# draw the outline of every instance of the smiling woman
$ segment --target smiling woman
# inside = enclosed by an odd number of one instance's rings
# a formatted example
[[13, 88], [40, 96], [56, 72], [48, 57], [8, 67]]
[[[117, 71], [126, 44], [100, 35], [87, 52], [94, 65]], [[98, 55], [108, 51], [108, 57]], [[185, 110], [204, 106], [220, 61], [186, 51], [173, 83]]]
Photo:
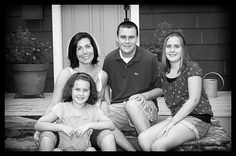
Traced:
[[[66, 84], [67, 80], [74, 74], [83, 72], [87, 74], [92, 77], [96, 84], [97, 89], [98, 93], [98, 99], [97, 106], [101, 108], [100, 105], [105, 102], [103, 97], [106, 84], [107, 80], [107, 75], [98, 65], [98, 49], [96, 44], [94, 40], [91, 35], [86, 32], [79, 32], [72, 37], [69, 44], [68, 51], [68, 58], [70, 62], [70, 66], [64, 68], [58, 75], [53, 94], [48, 106], [45, 111], [44, 115], [47, 115], [57, 103], [63, 102], [63, 89]], [[41, 133], [40, 134], [37, 130], [34, 136], [36, 142], [39, 143], [39, 150], [52, 150], [59, 145], [55, 143], [57, 143], [58, 139], [58, 133], [54, 133], [51, 131], [46, 130]], [[95, 136], [90, 137], [93, 138], [92, 143], [96, 145], [100, 148], [108, 149], [112, 151], [116, 150], [115, 141], [113, 135], [110, 135], [110, 131], [106, 130], [105, 135], [99, 137]], [[107, 140], [110, 144], [106, 144]], [[105, 143], [103, 147], [101, 143]], [[74, 84], [70, 85], [73, 86]], [[90, 92], [91, 95], [91, 89]]]
[[181, 33], [177, 32], [170, 32], [166, 37], [164, 41], [162, 55], [160, 75], [160, 80], [164, 94], [165, 102], [171, 113], [171, 116], [164, 120], [154, 125], [150, 128], [144, 131], [140, 134], [138, 139], [140, 144], [141, 148], [146, 151], [165, 151], [172, 150], [177, 147], [189, 141], [193, 141], [201, 139], [205, 137], [211, 125], [211, 118], [213, 117], [213, 113], [212, 108], [209, 102], [209, 99], [205, 92], [203, 88], [202, 81], [202, 70], [197, 62], [191, 60], [185, 55], [186, 51], [184, 48], [185, 46], [184, 37]]
[[80, 63], [87, 64], [91, 64], [89, 63], [93, 60], [94, 56], [94, 52], [93, 52], [94, 50], [92, 45], [91, 44], [89, 39], [88, 38], [85, 38], [81, 39], [79, 42], [78, 40], [77, 46], [77, 50], [76, 48], [77, 52], [76, 52], [79, 62]]

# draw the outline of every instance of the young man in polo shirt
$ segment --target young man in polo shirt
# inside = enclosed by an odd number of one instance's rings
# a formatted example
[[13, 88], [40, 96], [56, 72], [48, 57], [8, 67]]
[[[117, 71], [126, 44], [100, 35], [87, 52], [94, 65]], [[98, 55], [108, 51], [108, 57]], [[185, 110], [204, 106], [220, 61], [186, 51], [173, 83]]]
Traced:
[[117, 128], [121, 130], [127, 129], [134, 128], [138, 134], [150, 127], [151, 122], [156, 121], [158, 113], [158, 108], [156, 98], [162, 95], [162, 90], [158, 84], [158, 66], [157, 57], [153, 55], [150, 51], [143, 49], [136, 45], [138, 40], [138, 31], [137, 27], [133, 22], [129, 21], [124, 21], [118, 26], [117, 31], [117, 42], [118, 48], [108, 54], [104, 60], [103, 69], [108, 74], [108, 80], [107, 84], [111, 91], [111, 99], [108, 98], [106, 101], [111, 101], [108, 105], [103, 107], [107, 113], [109, 111], [109, 116], [113, 121]]

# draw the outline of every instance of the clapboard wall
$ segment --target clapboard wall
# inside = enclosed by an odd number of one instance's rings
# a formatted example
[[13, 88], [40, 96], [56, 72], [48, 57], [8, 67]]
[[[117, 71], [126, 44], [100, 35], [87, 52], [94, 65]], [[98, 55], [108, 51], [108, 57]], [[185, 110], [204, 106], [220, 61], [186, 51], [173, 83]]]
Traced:
[[[33, 35], [43, 40], [48, 40], [51, 44], [52, 46], [52, 18], [51, 5], [7, 5], [4, 9], [4, 33], [13, 32], [15, 32], [18, 26], [26, 27], [31, 31]], [[52, 92], [54, 87], [53, 72], [53, 59], [51, 56], [50, 61], [49, 72], [48, 70], [45, 86], [45, 92]], [[14, 83], [9, 70], [6, 67], [5, 72], [5, 92], [14, 92]], [[48, 52], [53, 53], [53, 49], [52, 49]]]
[[[157, 25], [165, 21], [171, 24], [174, 28], [178, 28], [182, 29], [186, 40], [188, 52], [189, 57], [198, 62], [202, 69], [204, 74], [213, 71], [218, 73], [224, 78], [225, 84], [223, 90], [231, 90], [231, 44], [230, 46], [231, 39], [230, 35], [231, 35], [230, 29], [231, 23], [231, 11], [229, 6], [209, 5], [139, 5], [140, 17], [140, 43], [146, 39], [152, 39]], [[215, 75], [209, 75], [208, 78], [214, 77], [218, 79], [218, 87], [220, 88], [222, 85], [220, 78]]]

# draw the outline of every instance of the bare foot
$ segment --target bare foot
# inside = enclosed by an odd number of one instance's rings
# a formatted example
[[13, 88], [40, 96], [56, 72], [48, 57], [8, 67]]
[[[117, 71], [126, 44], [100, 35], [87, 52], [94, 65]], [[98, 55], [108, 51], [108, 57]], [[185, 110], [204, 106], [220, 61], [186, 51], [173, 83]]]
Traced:
[[89, 147], [84, 151], [95, 151], [97, 150], [93, 147]]
[[54, 151], [63, 151], [59, 148], [55, 148], [55, 149], [52, 150]]

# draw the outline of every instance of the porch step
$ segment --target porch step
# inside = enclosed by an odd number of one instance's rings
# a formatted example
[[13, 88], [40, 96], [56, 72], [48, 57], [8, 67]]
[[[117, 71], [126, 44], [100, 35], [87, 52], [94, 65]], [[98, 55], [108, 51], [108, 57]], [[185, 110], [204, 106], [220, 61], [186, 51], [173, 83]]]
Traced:
[[[32, 116], [34, 117], [28, 116], [23, 116], [25, 117], [17, 116], [8, 116], [6, 117], [5, 118], [5, 151], [38, 151], [38, 148], [34, 142], [33, 136], [35, 132], [33, 128], [34, 125], [36, 121], [39, 117], [37, 116]], [[124, 131], [124, 133], [127, 137], [128, 139], [133, 145], [136, 149], [141, 150], [138, 144], [137, 137], [137, 133], [134, 131]], [[123, 151], [123, 149], [119, 147], [117, 147], [118, 151]]]
[[6, 138], [5, 141], [5, 151], [38, 151], [38, 147], [36, 145], [33, 140], [33, 136], [26, 136], [28, 137], [16, 138]]
[[[34, 132], [33, 126], [37, 120], [28, 118], [16, 116], [14, 117], [5, 117], [5, 150], [8, 151], [38, 151], [38, 149], [35, 143], [34, 142], [33, 136], [35, 131]], [[209, 131], [208, 134], [205, 138], [198, 140], [188, 142], [175, 149], [174, 151], [230, 151], [231, 149], [231, 138], [226, 132], [224, 128], [220, 126], [220, 124], [218, 120], [212, 120], [212, 126]], [[139, 146], [137, 138], [137, 133], [134, 131], [122, 131], [137, 150], [141, 151], [141, 148]], [[118, 151], [124, 151], [122, 148], [118, 147]]]
[[10, 117], [6, 116], [5, 119], [5, 150], [8, 151], [37, 151], [38, 149], [33, 139], [34, 131], [33, 126], [36, 121], [36, 120], [31, 119], [17, 116], [12, 116]]

